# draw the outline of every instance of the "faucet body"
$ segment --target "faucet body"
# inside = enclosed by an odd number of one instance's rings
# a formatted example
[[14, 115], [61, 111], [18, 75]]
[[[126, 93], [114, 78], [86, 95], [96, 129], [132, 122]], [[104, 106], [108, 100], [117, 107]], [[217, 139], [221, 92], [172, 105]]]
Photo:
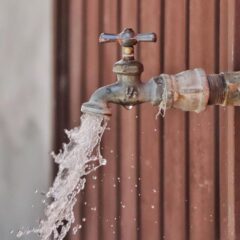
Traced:
[[116, 62], [113, 68], [113, 72], [117, 75], [117, 82], [100, 88], [95, 91], [88, 102], [83, 104], [82, 109], [83, 112], [89, 111], [106, 115], [112, 115], [108, 107], [108, 103], [112, 103], [119, 104], [127, 108], [131, 108], [132, 106], [146, 102], [150, 102], [155, 105], [162, 100], [158, 99], [161, 95], [162, 87], [161, 83], [158, 78], [154, 78], [147, 82], [148, 83], [143, 83], [140, 78], [141, 74], [143, 71], [143, 66], [140, 62], [133, 60], [129, 60], [123, 59], [117, 62]]
[[161, 91], [161, 88], [157, 82], [153, 79], [146, 83], [141, 82], [141, 74], [143, 71], [143, 65], [138, 61], [134, 59], [134, 46], [137, 42], [142, 41], [149, 42], [156, 41], [156, 36], [154, 33], [140, 34], [135, 35], [134, 31], [131, 29], [124, 29], [121, 33], [117, 35], [109, 34], [102, 33], [100, 36], [99, 42], [107, 42], [118, 41], [122, 47], [122, 59], [114, 64], [113, 71], [116, 75], [117, 79], [116, 83], [106, 86], [102, 87], [95, 91], [88, 102], [83, 104], [81, 110], [84, 112], [91, 112], [108, 115], [112, 115], [108, 107], [108, 103], [114, 103], [119, 104], [128, 108], [137, 104], [151, 101], [154, 104], [157, 100], [154, 98], [157, 96], [161, 96], [161, 94], [156, 95], [155, 91], [157, 90]]
[[97, 89], [92, 95], [89, 101], [83, 104], [81, 110], [83, 112], [90, 112], [98, 114], [112, 115], [108, 105], [110, 103], [119, 104], [129, 109], [133, 106], [141, 103], [150, 102], [153, 106], [158, 106], [164, 111], [169, 108], [177, 108], [186, 111], [202, 112], [209, 105], [231, 105], [240, 106], [240, 72], [226, 73], [208, 75], [201, 69], [188, 70], [174, 75], [162, 74], [151, 79], [144, 84], [141, 80], [141, 74], [143, 71], [143, 65], [134, 59], [134, 50], [133, 45], [140, 41], [156, 41], [156, 36], [152, 33], [135, 35], [132, 29], [126, 29], [118, 35], [106, 34], [100, 34], [100, 42], [108, 42], [116, 40], [122, 45], [122, 59], [114, 64], [113, 71], [117, 77], [117, 82]]

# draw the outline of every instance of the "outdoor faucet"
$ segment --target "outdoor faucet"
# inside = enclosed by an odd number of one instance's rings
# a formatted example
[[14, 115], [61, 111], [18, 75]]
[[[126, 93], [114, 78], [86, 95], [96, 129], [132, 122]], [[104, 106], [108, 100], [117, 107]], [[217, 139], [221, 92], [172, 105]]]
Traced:
[[171, 108], [177, 108], [186, 111], [200, 112], [206, 109], [207, 105], [231, 105], [240, 106], [240, 72], [231, 72], [207, 75], [204, 70], [200, 68], [184, 71], [175, 75], [161, 74], [151, 79], [144, 84], [141, 80], [141, 74], [143, 71], [143, 67], [142, 63], [134, 59], [134, 46], [139, 42], [156, 42], [156, 34], [152, 33], [136, 34], [131, 28], [126, 28], [119, 34], [112, 34], [102, 33], [99, 38], [99, 42], [104, 43], [117, 41], [122, 46], [122, 59], [114, 64], [113, 68], [113, 72], [117, 75], [117, 79], [116, 83], [99, 88], [92, 95], [89, 101], [83, 104], [81, 110], [83, 112], [87, 112], [106, 115], [112, 115], [107, 103], [114, 103], [119, 104], [129, 109], [133, 106], [142, 103], [149, 102], [155, 106], [159, 106], [162, 113], [164, 114], [166, 109]]

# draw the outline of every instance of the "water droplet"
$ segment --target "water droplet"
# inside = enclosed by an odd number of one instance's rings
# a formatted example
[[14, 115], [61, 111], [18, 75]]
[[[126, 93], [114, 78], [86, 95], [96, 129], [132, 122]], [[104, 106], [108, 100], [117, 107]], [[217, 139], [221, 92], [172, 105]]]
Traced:
[[131, 105], [125, 105], [125, 107], [124, 105], [125, 109], [130, 110], [134, 107]]
[[17, 233], [16, 237], [19, 238], [23, 236], [23, 231], [19, 230]]
[[96, 211], [98, 209], [96, 207], [92, 207], [91, 209], [92, 211]]
[[93, 180], [97, 180], [97, 176], [95, 175], [93, 175], [92, 178]]
[[86, 222], [86, 218], [82, 218], [82, 222]]
[[153, 205], [151, 205], [151, 208], [154, 209], [156, 207]]
[[73, 228], [73, 234], [75, 235], [78, 231], [78, 230], [82, 228], [82, 225], [78, 225], [74, 227]]
[[78, 229], [78, 227], [73, 227], [73, 234], [75, 235], [77, 233]]
[[155, 189], [151, 190], [154, 192], [152, 193], [157, 193], [157, 190]]
[[13, 234], [14, 232], [14, 230], [12, 230], [11, 229], [10, 234]]
[[102, 165], [106, 165], [107, 164], [107, 160], [103, 158], [102, 158], [99, 160], [101, 166]]

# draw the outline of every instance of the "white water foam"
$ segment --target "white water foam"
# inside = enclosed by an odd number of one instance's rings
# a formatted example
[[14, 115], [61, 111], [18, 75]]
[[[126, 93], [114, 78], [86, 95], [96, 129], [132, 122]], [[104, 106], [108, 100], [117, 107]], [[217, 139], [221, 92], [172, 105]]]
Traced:
[[[17, 234], [17, 238], [34, 233], [39, 235], [41, 240], [49, 240], [47, 239], [61, 240], [65, 237], [75, 219], [74, 215], [73, 208], [77, 200], [77, 195], [84, 187], [86, 181], [85, 176], [99, 167], [106, 164], [106, 160], [102, 156], [100, 152], [100, 143], [102, 136], [107, 124], [107, 118], [101, 115], [85, 114], [81, 117], [81, 126], [65, 132], [69, 139], [69, 144], [63, 144], [63, 150], [60, 151], [58, 155], [53, 154], [53, 157], [56, 163], [59, 164], [59, 168], [58, 173], [54, 181], [53, 185], [46, 194], [46, 198], [51, 202], [46, 207], [44, 213], [45, 217], [40, 222], [39, 226], [30, 230], [20, 230]], [[82, 226], [77, 226], [79, 230]], [[74, 226], [74, 228], [74, 233], [76, 230]]]

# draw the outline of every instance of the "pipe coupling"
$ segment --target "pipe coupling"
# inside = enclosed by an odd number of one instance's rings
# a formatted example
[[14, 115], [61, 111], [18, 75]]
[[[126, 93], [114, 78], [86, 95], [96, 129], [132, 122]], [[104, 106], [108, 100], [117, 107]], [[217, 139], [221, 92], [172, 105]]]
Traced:
[[165, 86], [164, 87], [162, 95], [162, 101], [160, 104], [160, 109], [163, 105], [167, 109], [171, 108], [175, 108], [180, 109], [184, 111], [192, 111], [198, 113], [205, 110], [208, 103], [209, 97], [209, 87], [207, 78], [206, 74], [204, 70], [199, 68], [195, 68], [197, 69], [184, 71], [175, 75], [161, 74], [160, 77]]

